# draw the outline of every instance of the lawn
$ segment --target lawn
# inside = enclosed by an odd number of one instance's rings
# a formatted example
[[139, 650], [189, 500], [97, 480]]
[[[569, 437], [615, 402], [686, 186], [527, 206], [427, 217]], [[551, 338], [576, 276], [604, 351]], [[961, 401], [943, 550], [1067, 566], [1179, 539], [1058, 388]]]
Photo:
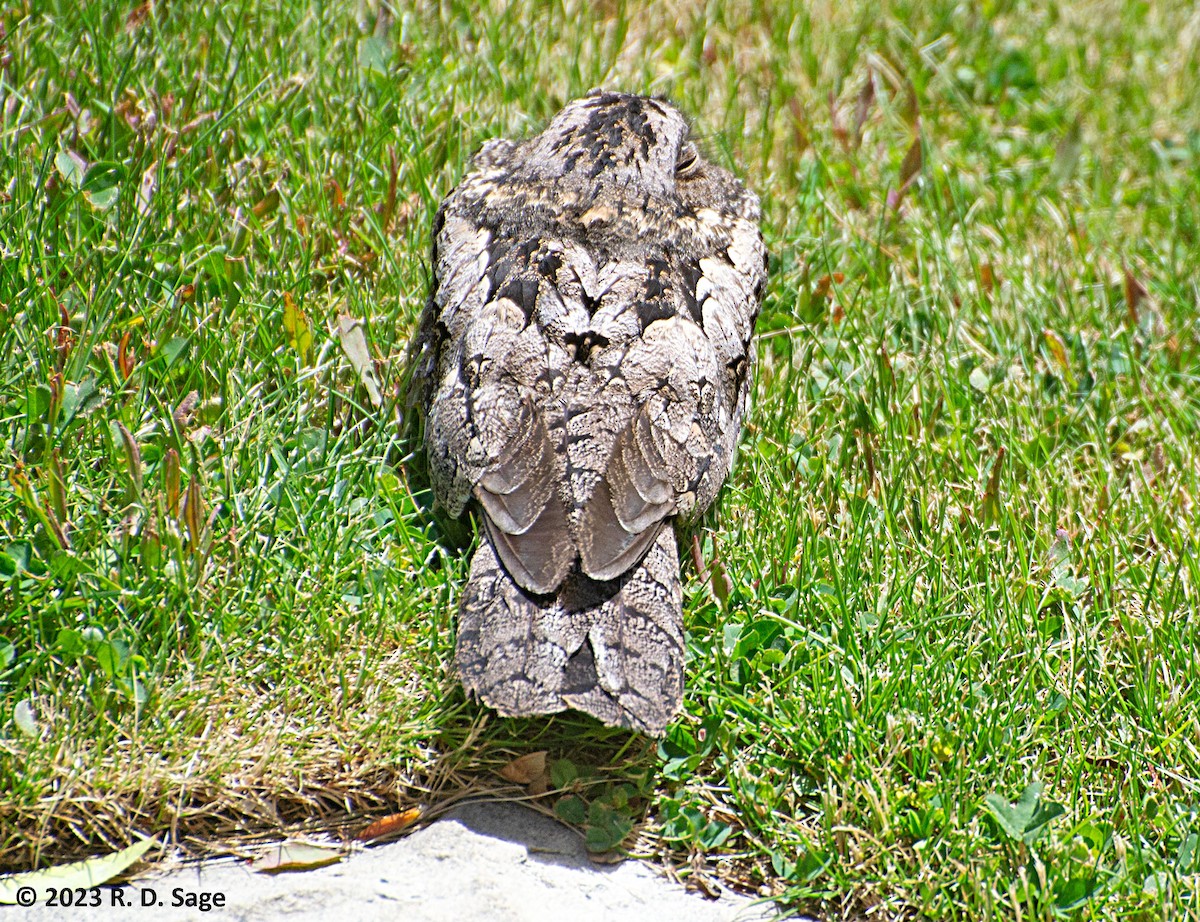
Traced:
[[[436, 806], [469, 791], [533, 797], [497, 773], [519, 755], [547, 751], [551, 792], [536, 799], [585, 830], [592, 848], [648, 856], [701, 889], [732, 885], [829, 918], [1177, 918], [1200, 909], [1200, 12], [1187, 2], [697, 3], [378, 4], [261, 0], [157, 3], [18, 0], [0, 12], [0, 870], [22, 869], [121, 847], [144, 833], [200, 854], [299, 829], [344, 829], [413, 804]], [[580, 715], [507, 721], [465, 700], [450, 671], [455, 610], [468, 559], [407, 486], [402, 387], [405, 347], [428, 290], [432, 214], [484, 139], [533, 133], [566, 101], [596, 85], [666, 95], [690, 115], [708, 156], [735, 169], [761, 197], [772, 271], [759, 326], [755, 399], [735, 471], [717, 509], [684, 547], [689, 663], [685, 710], [662, 742], [607, 729]]]

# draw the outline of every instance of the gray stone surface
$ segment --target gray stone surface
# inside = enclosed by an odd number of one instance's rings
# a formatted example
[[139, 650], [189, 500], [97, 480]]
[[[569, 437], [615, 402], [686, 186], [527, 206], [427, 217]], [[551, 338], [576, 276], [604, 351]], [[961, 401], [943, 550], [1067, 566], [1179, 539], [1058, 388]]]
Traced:
[[[513, 803], [468, 804], [398, 842], [362, 851], [334, 865], [309, 871], [271, 875], [256, 873], [243, 863], [216, 861], [139, 878], [118, 888], [128, 906], [62, 909], [3, 907], [2, 922], [67, 918], [79, 919], [252, 920], [297, 919], [428, 922], [626, 922], [745, 922], [775, 918], [773, 909], [727, 893], [715, 902], [683, 890], [634, 860], [607, 866], [592, 864], [578, 834], [541, 814]], [[201, 892], [224, 894], [224, 908], [172, 907], [176, 888], [198, 900]], [[140, 906], [145, 889], [151, 888], [162, 905]], [[101, 888], [104, 902], [111, 903], [115, 889]]]

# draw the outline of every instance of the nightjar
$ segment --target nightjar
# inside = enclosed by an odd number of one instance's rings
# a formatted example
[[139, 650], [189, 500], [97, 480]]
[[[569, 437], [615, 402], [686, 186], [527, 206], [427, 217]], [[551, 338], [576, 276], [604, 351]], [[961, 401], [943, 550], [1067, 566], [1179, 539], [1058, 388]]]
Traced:
[[568, 103], [539, 135], [523, 142], [491, 140], [476, 155], [464, 180], [443, 200], [434, 222], [434, 286], [412, 346], [410, 402], [416, 411], [433, 493], [450, 517], [472, 508], [482, 528], [459, 610], [456, 663], [463, 687], [506, 716], [544, 714], [575, 707], [610, 724], [660, 735], [681, 706], [685, 655], [676, 526], [695, 520], [711, 505], [732, 464], [747, 402], [753, 360], [751, 338], [767, 273], [758, 199], [731, 174], [700, 156], [679, 110], [659, 99], [600, 91]]

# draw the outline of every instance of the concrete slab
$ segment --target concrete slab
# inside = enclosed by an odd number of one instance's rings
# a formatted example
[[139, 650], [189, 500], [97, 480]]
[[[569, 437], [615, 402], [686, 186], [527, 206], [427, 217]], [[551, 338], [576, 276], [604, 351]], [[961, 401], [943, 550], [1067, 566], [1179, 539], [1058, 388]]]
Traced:
[[[515, 803], [480, 803], [460, 806], [443, 818], [395, 843], [365, 850], [334, 865], [302, 872], [269, 875], [253, 872], [246, 864], [227, 861], [208, 862], [142, 878], [115, 888], [99, 888], [101, 906], [4, 908], [3, 922], [28, 922], [64, 918], [95, 920], [150, 918], [168, 920], [321, 920], [441, 922], [751, 922], [776, 918], [774, 909], [728, 893], [712, 901], [669, 882], [635, 860], [602, 867], [591, 862], [579, 834], [552, 819]], [[85, 903], [94, 902], [91, 892], [83, 892]]]

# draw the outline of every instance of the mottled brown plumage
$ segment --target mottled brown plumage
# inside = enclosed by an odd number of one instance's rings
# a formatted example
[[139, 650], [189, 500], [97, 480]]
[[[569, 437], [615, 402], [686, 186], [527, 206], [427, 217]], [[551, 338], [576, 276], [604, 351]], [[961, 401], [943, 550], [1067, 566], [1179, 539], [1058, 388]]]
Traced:
[[423, 415], [423, 442], [436, 501], [453, 517], [473, 507], [483, 530], [460, 606], [456, 663], [464, 687], [505, 715], [529, 715], [578, 708], [608, 723], [660, 734], [682, 704], [684, 650], [675, 523], [693, 520], [710, 505], [730, 470], [747, 400], [752, 357], [750, 343], [765, 277], [766, 254], [758, 226], [759, 202], [734, 176], [697, 155], [680, 112], [661, 100], [601, 92], [568, 104], [541, 134], [520, 144], [500, 139], [483, 145], [463, 182], [443, 201], [435, 223], [433, 291], [413, 347], [413, 403]]

